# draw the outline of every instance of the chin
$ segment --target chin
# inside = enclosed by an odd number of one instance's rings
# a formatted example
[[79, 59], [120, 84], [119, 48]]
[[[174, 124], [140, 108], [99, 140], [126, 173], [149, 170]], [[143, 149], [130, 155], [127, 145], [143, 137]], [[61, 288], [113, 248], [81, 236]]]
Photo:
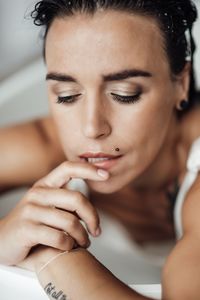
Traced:
[[124, 185], [122, 187], [121, 183], [119, 186], [119, 182], [112, 183], [111, 178], [104, 182], [87, 180], [88, 188], [96, 192], [104, 194], [111, 194], [116, 192], [122, 189]]

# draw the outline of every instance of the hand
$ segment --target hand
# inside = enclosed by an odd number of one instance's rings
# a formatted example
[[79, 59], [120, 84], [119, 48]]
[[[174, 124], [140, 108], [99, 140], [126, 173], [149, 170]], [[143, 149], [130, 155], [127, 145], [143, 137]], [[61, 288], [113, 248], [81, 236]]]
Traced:
[[[94, 236], [97, 236], [96, 232], [99, 227], [99, 218], [96, 209], [82, 193], [63, 188], [73, 177], [100, 181], [108, 179], [97, 174], [97, 168], [90, 164], [70, 162], [68, 161], [63, 163], [46, 176], [34, 184], [34, 186], [28, 191], [24, 197], [10, 213], [5, 218], [0, 221], [0, 263], [7, 264], [17, 264], [25, 258], [33, 246], [40, 244], [52, 247], [61, 250], [71, 250], [74, 246], [75, 242], [82, 247], [89, 247], [89, 239], [87, 231]], [[80, 219], [86, 224], [87, 229], [81, 224]]]

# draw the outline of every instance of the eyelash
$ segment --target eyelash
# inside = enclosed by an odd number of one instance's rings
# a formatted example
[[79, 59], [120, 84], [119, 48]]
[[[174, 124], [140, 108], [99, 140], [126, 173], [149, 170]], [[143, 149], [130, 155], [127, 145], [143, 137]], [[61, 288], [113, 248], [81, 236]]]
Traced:
[[113, 100], [119, 102], [123, 104], [127, 104], [134, 103], [140, 100], [141, 92], [138, 92], [137, 94], [129, 96], [121, 96], [117, 94], [111, 93], [112, 97], [113, 95]]
[[[113, 93], [110, 94], [113, 96], [113, 100], [121, 103], [122, 104], [127, 104], [134, 103], [140, 100], [141, 92], [138, 92], [137, 94], [129, 96], [123, 96]], [[58, 97], [56, 103], [61, 104], [65, 103], [68, 104], [73, 103], [77, 100], [76, 98], [82, 94], [76, 94], [78, 95], [66, 96], [62, 97]]]
[[77, 95], [68, 96], [60, 97], [59, 95], [56, 102], [59, 104], [65, 103], [69, 104], [75, 102], [77, 97], [81, 95], [82, 94], [75, 94]]

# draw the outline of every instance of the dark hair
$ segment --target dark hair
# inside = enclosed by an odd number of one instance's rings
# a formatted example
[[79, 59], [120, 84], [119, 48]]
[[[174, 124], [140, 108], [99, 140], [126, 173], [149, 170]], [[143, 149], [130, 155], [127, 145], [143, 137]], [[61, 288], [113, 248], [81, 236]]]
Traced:
[[[194, 3], [190, 0], [70, 0], [42, 0], [37, 3], [34, 10], [31, 15], [34, 20], [35, 25], [44, 26], [44, 43], [50, 27], [55, 18], [60, 18], [73, 15], [79, 12], [89, 14], [93, 14], [100, 9], [105, 10], [109, 10], [125, 11], [129, 13], [136, 13], [142, 15], [153, 17], [158, 22], [165, 41], [165, 49], [173, 75], [178, 75], [183, 70], [189, 55], [191, 62], [191, 80], [189, 92], [189, 104], [187, 110], [191, 108], [195, 102], [196, 96], [193, 62], [193, 56], [195, 49], [195, 45], [192, 33], [192, 28], [197, 16], [197, 11]], [[186, 30], [190, 34], [186, 35]]]

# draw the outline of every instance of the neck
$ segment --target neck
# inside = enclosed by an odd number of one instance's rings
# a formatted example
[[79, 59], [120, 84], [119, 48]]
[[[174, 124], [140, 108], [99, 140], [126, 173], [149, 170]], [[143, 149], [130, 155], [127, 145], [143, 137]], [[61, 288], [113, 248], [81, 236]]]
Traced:
[[156, 189], [164, 187], [181, 174], [187, 158], [186, 148], [183, 142], [182, 130], [181, 121], [176, 118], [175, 113], [171, 121], [163, 144], [156, 157], [149, 167], [145, 171], [142, 175], [131, 183], [131, 188], [139, 190], [148, 189]]

